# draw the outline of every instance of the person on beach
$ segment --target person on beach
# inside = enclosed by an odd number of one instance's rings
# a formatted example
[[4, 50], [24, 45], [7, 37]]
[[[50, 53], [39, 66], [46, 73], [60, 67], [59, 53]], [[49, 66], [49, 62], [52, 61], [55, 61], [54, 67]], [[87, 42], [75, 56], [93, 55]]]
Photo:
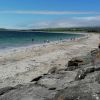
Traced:
[[49, 43], [51, 41], [48, 40], [45, 42]]
[[48, 40], [44, 40], [44, 43], [50, 43], [50, 41]]

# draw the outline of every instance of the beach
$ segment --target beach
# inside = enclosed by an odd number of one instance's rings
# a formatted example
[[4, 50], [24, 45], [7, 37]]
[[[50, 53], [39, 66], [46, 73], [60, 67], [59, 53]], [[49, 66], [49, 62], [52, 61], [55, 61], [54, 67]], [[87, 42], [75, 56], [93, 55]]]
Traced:
[[40, 45], [32, 45], [30, 46], [17, 48], [9, 50], [1, 50], [0, 53], [0, 88], [8, 86], [15, 86], [18, 84], [30, 83], [32, 79], [33, 79], [41, 75], [48, 73], [48, 72], [51, 68], [56, 67], [57, 69], [61, 69], [65, 68], [65, 66], [71, 58], [78, 56], [86, 55], [87, 53], [96, 48], [97, 48], [99, 42], [100, 42], [98, 34], [90, 33], [89, 32], [88, 37], [86, 36], [78, 38], [75, 40], [67, 40], [57, 41]]

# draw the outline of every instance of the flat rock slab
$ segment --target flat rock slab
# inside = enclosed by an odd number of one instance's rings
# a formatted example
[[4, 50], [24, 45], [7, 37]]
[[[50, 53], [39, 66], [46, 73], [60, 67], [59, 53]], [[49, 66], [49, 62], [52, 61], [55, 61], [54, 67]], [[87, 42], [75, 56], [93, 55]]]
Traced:
[[46, 98], [51, 99], [53, 96], [54, 98], [55, 93], [56, 92], [52, 90], [52, 91], [47, 89], [47, 88], [33, 84], [29, 84], [31, 85], [26, 85], [17, 87], [15, 90], [11, 91], [10, 91], [6, 93], [1, 96], [0, 95], [0, 100], [45, 100]]
[[48, 88], [52, 88], [61, 89], [65, 87], [63, 86], [66, 86], [71, 82], [75, 80], [75, 77], [77, 73], [72, 71], [66, 71], [65, 73], [59, 74], [52, 74], [54, 75], [51, 74], [44, 77], [38, 81], [38, 84], [42, 85]]
[[57, 95], [56, 95], [54, 99], [51, 100], [100, 100], [100, 96], [99, 92], [100, 94], [100, 89], [97, 88], [100, 88], [100, 85], [96, 84], [98, 83], [93, 83], [81, 84], [81, 83], [77, 85], [72, 87], [69, 87], [63, 90], [59, 91]]

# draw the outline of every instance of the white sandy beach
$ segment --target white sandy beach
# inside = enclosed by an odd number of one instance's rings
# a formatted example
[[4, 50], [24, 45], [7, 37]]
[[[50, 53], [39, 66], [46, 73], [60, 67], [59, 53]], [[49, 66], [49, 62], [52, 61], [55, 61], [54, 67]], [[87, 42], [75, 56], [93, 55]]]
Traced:
[[87, 37], [83, 37], [78, 39], [74, 41], [69, 41], [69, 40], [54, 42], [47, 44], [35, 46], [33, 44], [32, 46], [16, 48], [11, 50], [1, 50], [0, 53], [0, 87], [10, 86], [14, 86], [18, 84], [24, 83], [28, 83], [34, 78], [41, 75], [46, 73], [53, 67], [57, 67], [58, 69], [63, 68], [64, 68], [68, 61], [69, 60], [74, 57], [84, 55], [94, 48], [97, 48], [99, 42], [100, 42], [98, 34], [89, 33], [88, 38]]

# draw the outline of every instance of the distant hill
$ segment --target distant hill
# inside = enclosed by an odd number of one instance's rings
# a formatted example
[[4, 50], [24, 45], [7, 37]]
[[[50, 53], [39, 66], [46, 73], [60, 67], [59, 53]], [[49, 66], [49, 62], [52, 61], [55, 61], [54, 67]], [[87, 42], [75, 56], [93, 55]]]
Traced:
[[61, 31], [66, 32], [67, 31], [74, 32], [78, 32], [76, 31], [83, 32], [100, 32], [100, 27], [82, 27], [78, 28], [53, 28], [39, 29], [33, 29], [30, 31], [46, 31], [50, 32], [54, 31], [52, 32], [56, 31], [59, 32], [59, 31], [63, 32]]
[[0, 31], [4, 31], [8, 29], [0, 28]]
[[34, 32], [39, 31], [53, 32], [67, 32], [65, 31], [72, 32], [95, 32], [100, 33], [100, 27], [80, 27], [78, 28], [51, 28], [37, 29], [28, 29], [24, 30], [23, 28], [23, 30], [19, 29], [8, 29], [0, 28], [0, 31], [26, 31], [24, 32], [30, 31], [34, 31], [32, 32], [36, 31]]

